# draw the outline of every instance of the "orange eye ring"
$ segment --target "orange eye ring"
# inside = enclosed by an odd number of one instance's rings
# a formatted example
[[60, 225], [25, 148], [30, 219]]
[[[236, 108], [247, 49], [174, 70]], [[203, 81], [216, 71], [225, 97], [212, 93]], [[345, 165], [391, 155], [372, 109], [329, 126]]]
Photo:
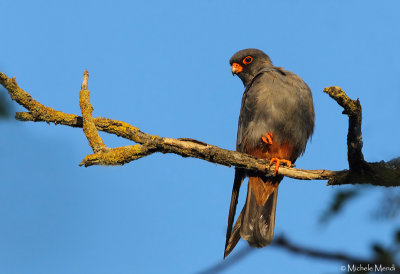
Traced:
[[247, 65], [251, 63], [252, 63], [253, 59], [253, 57], [249, 56], [246, 57], [242, 60], [243, 64]]

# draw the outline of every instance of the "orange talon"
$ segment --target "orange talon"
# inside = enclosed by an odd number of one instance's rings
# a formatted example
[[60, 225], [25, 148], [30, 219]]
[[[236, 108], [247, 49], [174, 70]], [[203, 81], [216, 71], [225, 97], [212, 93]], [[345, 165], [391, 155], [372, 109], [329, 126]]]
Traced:
[[273, 133], [271, 132], [267, 133], [266, 132], [265, 136], [263, 136], [261, 137], [262, 141], [268, 144], [272, 145], [273, 143], [272, 139], [273, 137]]
[[274, 177], [278, 171], [280, 164], [281, 163], [285, 164], [289, 167], [291, 167], [292, 164], [291, 161], [284, 159], [272, 158], [270, 161], [270, 166], [274, 163], [276, 163], [274, 171]]

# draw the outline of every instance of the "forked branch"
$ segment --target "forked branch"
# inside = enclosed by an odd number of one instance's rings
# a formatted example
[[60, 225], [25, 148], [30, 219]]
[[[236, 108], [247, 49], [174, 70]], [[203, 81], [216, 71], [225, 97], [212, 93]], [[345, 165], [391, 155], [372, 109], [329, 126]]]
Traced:
[[[73, 127], [82, 127], [94, 153], [85, 157], [80, 164], [85, 166], [98, 165], [122, 165], [156, 152], [177, 154], [183, 157], [193, 157], [226, 166], [236, 166], [251, 172], [273, 175], [273, 166], [270, 166], [267, 160], [257, 159], [250, 155], [217, 147], [203, 142], [188, 138], [182, 138], [176, 139], [147, 134], [135, 127], [124, 122], [100, 117], [92, 118], [92, 107], [89, 100], [88, 79], [88, 74], [85, 70], [80, 97], [80, 104], [82, 116], [61, 112], [45, 106], [35, 100], [17, 85], [15, 78], [9, 78], [4, 74], [0, 72], [0, 82], [8, 91], [12, 99], [29, 111], [27, 112], [17, 112], [15, 116], [17, 120], [24, 121], [44, 122], [65, 125]], [[389, 162], [369, 163], [365, 161], [362, 154], [361, 121], [361, 106], [359, 101], [350, 100], [340, 87], [329, 87], [324, 90], [344, 108], [344, 113], [349, 116], [348, 150], [348, 155], [350, 170], [332, 171], [323, 169], [319, 170], [307, 170], [280, 166], [278, 172], [282, 175], [296, 179], [305, 180], [328, 180], [328, 185], [366, 183], [383, 186], [400, 186], [400, 162], [395, 159]], [[99, 130], [128, 139], [137, 143], [136, 145], [113, 148], [107, 148], [97, 132]]]

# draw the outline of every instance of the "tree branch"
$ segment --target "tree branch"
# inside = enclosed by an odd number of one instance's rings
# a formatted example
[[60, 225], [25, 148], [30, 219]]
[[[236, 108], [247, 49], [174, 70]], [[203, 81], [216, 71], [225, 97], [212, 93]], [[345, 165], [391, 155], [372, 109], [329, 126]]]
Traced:
[[[15, 116], [17, 120], [24, 121], [44, 122], [65, 125], [73, 127], [83, 127], [85, 134], [94, 153], [85, 157], [81, 164], [86, 166], [97, 165], [122, 165], [155, 152], [179, 154], [183, 157], [193, 157], [226, 166], [235, 166], [254, 173], [266, 174], [268, 176], [273, 176], [273, 166], [270, 166], [268, 161], [256, 158], [247, 154], [224, 149], [189, 138], [182, 138], [176, 139], [147, 134], [135, 127], [124, 122], [100, 117], [92, 118], [92, 107], [89, 100], [88, 81], [88, 74], [84, 78], [80, 95], [80, 104], [83, 117], [54, 110], [39, 103], [17, 85], [15, 78], [10, 79], [4, 74], [0, 72], [0, 82], [8, 91], [11, 98], [30, 112], [17, 112]], [[348, 98], [346, 94], [338, 87], [331, 87], [324, 90], [345, 109], [344, 113], [349, 115], [348, 155], [350, 170], [332, 171], [323, 169], [319, 170], [309, 170], [293, 168], [279, 167], [279, 174], [296, 179], [305, 180], [328, 180], [328, 185], [352, 184], [357, 183], [363, 184], [367, 183], [384, 186], [400, 186], [400, 166], [399, 161], [395, 161], [375, 163], [368, 163], [364, 161], [361, 150], [362, 146], [361, 131], [361, 106], [358, 100], [354, 101]], [[128, 146], [110, 149], [106, 147], [98, 134], [97, 130], [113, 134], [133, 141], [141, 145]]]
[[83, 130], [85, 134], [94, 153], [97, 153], [105, 149], [106, 147], [98, 132], [94, 123], [94, 120], [92, 115], [93, 109], [89, 100], [90, 92], [88, 89], [88, 82], [89, 74], [86, 69], [84, 73], [84, 78], [81, 86], [80, 97], [80, 107], [83, 119]]
[[324, 88], [324, 91], [340, 105], [345, 109], [342, 113], [348, 115], [349, 119], [349, 124], [347, 140], [348, 148], [348, 159], [350, 170], [360, 170], [365, 163], [364, 158], [362, 151], [363, 144], [361, 132], [362, 114], [362, 109], [359, 100], [351, 100], [341, 88], [336, 86]]
[[329, 252], [322, 250], [302, 246], [292, 243], [288, 240], [283, 235], [279, 235], [270, 245], [285, 249], [293, 253], [300, 254], [311, 257], [319, 259], [331, 260], [336, 261], [340, 261], [346, 263], [366, 265], [371, 264], [371, 265], [375, 264], [379, 264], [383, 262], [374, 261], [352, 256], [341, 252]]
[[81, 86], [80, 97], [80, 106], [82, 114], [82, 127], [86, 137], [94, 153], [94, 154], [86, 156], [80, 164], [80, 166], [84, 165], [87, 166], [99, 164], [108, 165], [116, 165], [135, 160], [148, 155], [152, 153], [149, 146], [139, 146], [141, 145], [119, 147], [113, 149], [107, 148], [100, 136], [96, 128], [95, 121], [92, 116], [93, 108], [89, 99], [90, 93], [88, 89], [88, 82], [89, 74], [87, 70], [84, 71], [84, 78]]
[[348, 155], [348, 159], [350, 170], [342, 180], [336, 184], [359, 183], [368, 183], [376, 185], [383, 185], [388, 186], [392, 184], [389, 182], [400, 182], [400, 163], [394, 159], [386, 163], [387, 162], [382, 161], [378, 163], [369, 163], [365, 161], [362, 151], [363, 144], [361, 128], [362, 120], [362, 108], [359, 100], [352, 100], [347, 95], [340, 87], [334, 86], [323, 89], [324, 91], [340, 105], [344, 108], [343, 114], [346, 114], [349, 118], [349, 123], [347, 139]]
[[[280, 235], [273, 240], [270, 246], [275, 247], [281, 248], [293, 253], [303, 255], [311, 258], [334, 261], [342, 262], [344, 264], [368, 266], [380, 265], [388, 267], [393, 267], [397, 270], [400, 269], [400, 265], [396, 265], [392, 262], [378, 261], [375, 259], [366, 259], [354, 256], [341, 252], [331, 252], [322, 250], [299, 245], [289, 241], [287, 238], [282, 235]], [[248, 246], [246, 246], [225, 260], [219, 262], [206, 268], [196, 274], [214, 274], [219, 273], [225, 270], [241, 260], [253, 252], [257, 250]]]

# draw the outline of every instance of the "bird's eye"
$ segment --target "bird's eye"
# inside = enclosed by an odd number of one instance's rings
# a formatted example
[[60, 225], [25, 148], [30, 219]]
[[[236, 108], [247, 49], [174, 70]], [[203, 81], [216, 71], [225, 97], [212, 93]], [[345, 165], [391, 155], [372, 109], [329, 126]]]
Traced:
[[253, 61], [253, 57], [249, 56], [248, 56], [244, 58], [242, 62], [243, 62], [243, 64], [247, 65], [251, 63]]

